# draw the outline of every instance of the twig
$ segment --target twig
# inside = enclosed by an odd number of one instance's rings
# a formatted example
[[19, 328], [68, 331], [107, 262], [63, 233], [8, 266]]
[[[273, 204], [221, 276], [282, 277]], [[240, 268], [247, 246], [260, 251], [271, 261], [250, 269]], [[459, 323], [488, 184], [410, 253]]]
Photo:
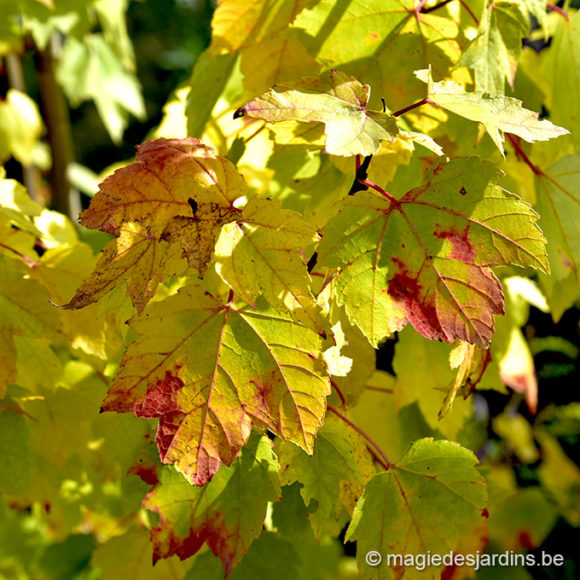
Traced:
[[426, 98], [422, 99], [422, 100], [401, 109], [393, 113], [392, 112], [392, 116], [397, 117], [406, 113], [409, 111], [419, 107], [425, 104], [433, 104], [427, 96]]

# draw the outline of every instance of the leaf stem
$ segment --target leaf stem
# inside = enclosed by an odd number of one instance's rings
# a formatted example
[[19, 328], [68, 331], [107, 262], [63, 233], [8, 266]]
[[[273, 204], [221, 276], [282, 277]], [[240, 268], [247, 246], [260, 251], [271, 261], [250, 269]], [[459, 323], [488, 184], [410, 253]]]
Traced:
[[546, 7], [553, 11], [554, 11], [560, 14], [568, 23], [569, 19], [569, 16], [567, 12], [562, 8], [551, 2], [547, 2]]
[[346, 400], [341, 390], [337, 385], [335, 381], [331, 378], [330, 381], [333, 388], [335, 390], [341, 401], [341, 406], [346, 406]]
[[529, 158], [523, 150], [520, 144], [518, 139], [513, 135], [509, 133], [505, 133], [505, 134], [513, 147], [516, 153], [517, 158], [523, 160], [528, 166], [534, 174], [539, 175], [544, 175], [543, 171], [533, 164]]
[[368, 179], [362, 180], [358, 179], [359, 183], [367, 186], [376, 191], [388, 199], [394, 206], [400, 207], [400, 204], [398, 200], [385, 190], [373, 182], [369, 181]]
[[465, 0], [459, 0], [462, 6], [468, 13], [474, 21], [479, 28], [479, 26], [480, 22], [471, 9], [468, 4]]
[[30, 266], [32, 267], [41, 265], [41, 262], [36, 261], [31, 259], [24, 254], [11, 247], [0, 242], [0, 247], [12, 252], [18, 256], [23, 260]]
[[392, 463], [383, 451], [373, 439], [368, 435], [359, 427], [338, 411], [332, 406], [328, 404], [328, 410], [333, 413], [349, 426], [363, 437], [372, 447], [378, 454], [382, 460], [381, 463], [382, 465], [384, 461], [384, 466], [386, 470], [390, 469], [392, 467]]
[[427, 97], [417, 102], [401, 109], [393, 113], [392, 112], [392, 116], [397, 117], [406, 113], [409, 111], [419, 107], [425, 104], [433, 104], [428, 97]]

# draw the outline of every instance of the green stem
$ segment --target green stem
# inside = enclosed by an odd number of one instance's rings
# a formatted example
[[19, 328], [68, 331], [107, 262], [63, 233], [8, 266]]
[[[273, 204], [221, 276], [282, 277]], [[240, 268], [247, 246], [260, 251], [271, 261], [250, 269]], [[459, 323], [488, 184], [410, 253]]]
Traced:
[[73, 161], [72, 136], [67, 106], [62, 92], [56, 78], [56, 68], [57, 64], [54, 45], [59, 40], [55, 34], [44, 51], [37, 51], [37, 66], [39, 86], [48, 139], [52, 154], [52, 162], [51, 175], [54, 194], [54, 208], [58, 211], [67, 215], [76, 223], [80, 207], [80, 200], [78, 192], [72, 188], [67, 175], [68, 167]]

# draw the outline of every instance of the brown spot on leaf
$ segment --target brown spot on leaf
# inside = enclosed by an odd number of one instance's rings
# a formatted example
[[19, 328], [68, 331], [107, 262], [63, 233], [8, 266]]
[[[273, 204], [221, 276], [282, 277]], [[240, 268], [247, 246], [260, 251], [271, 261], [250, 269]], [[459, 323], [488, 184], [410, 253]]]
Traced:
[[462, 195], [463, 196], [467, 194], [467, 191], [465, 187], [463, 186], [462, 186], [459, 192], [461, 196]]

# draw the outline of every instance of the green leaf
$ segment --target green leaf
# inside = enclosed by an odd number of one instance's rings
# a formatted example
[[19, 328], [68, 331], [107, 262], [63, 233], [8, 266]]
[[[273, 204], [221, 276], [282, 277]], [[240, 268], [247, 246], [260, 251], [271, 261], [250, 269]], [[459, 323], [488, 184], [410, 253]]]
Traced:
[[67, 37], [58, 71], [58, 79], [66, 94], [73, 104], [77, 105], [84, 101], [93, 100], [104, 124], [113, 141], [119, 143], [128, 124], [128, 112], [140, 119], [145, 119], [145, 106], [138, 81], [123, 65], [116, 53], [101, 35], [93, 34], [88, 36], [81, 42], [72, 37]]
[[369, 155], [377, 152], [382, 141], [395, 139], [398, 131], [395, 118], [388, 114], [370, 110], [366, 108], [370, 95], [370, 86], [362, 84], [353, 77], [333, 69], [328, 75], [304, 78], [299, 81], [281, 84], [265, 93], [236, 111], [237, 118], [245, 115], [270, 122], [295, 121], [301, 123], [309, 123], [324, 124], [326, 139], [325, 151], [330, 154], [346, 156], [357, 155]]
[[462, 55], [459, 65], [470, 67], [475, 73], [475, 84], [478, 90], [488, 93], [494, 96], [504, 94], [505, 80], [513, 88], [515, 74], [522, 46], [522, 40], [527, 34], [529, 30], [529, 19], [527, 9], [523, 0], [488, 0], [479, 24], [478, 34]]
[[11, 496], [28, 487], [32, 473], [32, 460], [28, 443], [31, 434], [26, 419], [22, 414], [0, 409], [0, 452], [2, 459], [0, 466], [0, 493], [7, 496]]
[[226, 573], [231, 572], [248, 550], [253, 541], [260, 535], [265, 517], [268, 502], [278, 500], [280, 492], [277, 461], [269, 438], [253, 435], [239, 457], [230, 467], [223, 467], [209, 483], [202, 487], [194, 487], [176, 470], [167, 467], [162, 470], [160, 483], [148, 494], [143, 504], [145, 508], [157, 512], [160, 517], [160, 524], [151, 530], [154, 554], [154, 561], [176, 554], [183, 559], [195, 554], [205, 542], [216, 556], [220, 558]]
[[[297, 547], [272, 532], [263, 531], [258, 539], [254, 541], [239, 566], [228, 576], [228, 580], [248, 580], [276, 578], [278, 580], [296, 580], [301, 577], [298, 572], [301, 561], [296, 551]], [[192, 568], [183, 580], [223, 580], [224, 572], [221, 564], [209, 551], [195, 558]]]
[[498, 148], [503, 153], [504, 132], [508, 132], [518, 136], [528, 142], [545, 141], [569, 133], [566, 129], [559, 127], [544, 119], [538, 120], [538, 114], [522, 107], [521, 101], [510, 97], [500, 96], [488, 97], [483, 90], [467, 92], [459, 85], [452, 81], [433, 82], [430, 71], [426, 70], [415, 71], [415, 76], [428, 85], [428, 98], [430, 102], [460, 116], [482, 124]]
[[182, 562], [175, 557], [166, 559], [153, 564], [153, 550], [147, 530], [140, 528], [132, 527], [123, 535], [114, 537], [104, 544], [97, 547], [92, 553], [91, 564], [100, 569], [100, 580], [115, 580], [122, 578], [144, 580], [162, 580], [183, 578], [190, 566], [190, 561]]
[[541, 225], [549, 241], [548, 252], [552, 274], [550, 277], [542, 277], [542, 282], [554, 311], [555, 318], [559, 319], [565, 309], [572, 305], [580, 293], [580, 224], [576, 218], [580, 205], [580, 154], [562, 158], [544, 172], [536, 176], [536, 192], [537, 200], [536, 207], [542, 217]]
[[530, 206], [495, 184], [499, 174], [493, 167], [475, 158], [436, 162], [426, 176], [423, 185], [406, 193], [396, 203], [373, 192], [361, 192], [342, 201], [340, 211], [325, 228], [319, 250], [320, 263], [341, 269], [334, 282], [338, 303], [343, 304], [352, 323], [357, 325], [375, 347], [385, 337], [403, 328], [409, 321], [424, 337], [452, 342], [457, 338], [484, 347], [489, 345], [493, 330], [493, 316], [504, 312], [501, 286], [489, 266], [518, 264], [548, 271], [544, 237], [535, 223], [537, 216]]
[[[430, 439], [421, 439], [414, 443], [402, 459], [387, 472], [377, 474], [367, 485], [364, 493], [358, 503], [346, 535], [346, 540], [357, 540], [357, 558], [360, 572], [367, 578], [395, 578], [394, 570], [388, 567], [387, 555], [424, 554], [428, 552], [443, 554], [456, 548], [463, 534], [471, 532], [485, 511], [487, 496], [486, 486], [482, 477], [475, 468], [478, 460], [470, 451], [449, 441], [434, 441]], [[365, 562], [365, 556], [371, 550], [378, 551], [384, 561], [374, 569]], [[409, 577], [424, 577], [422, 572], [416, 572], [411, 568], [406, 570]], [[435, 571], [431, 568], [428, 577], [435, 577]]]
[[259, 301], [257, 309], [223, 304], [197, 286], [188, 286], [163, 301], [154, 303], [140, 318], [133, 318], [129, 323], [139, 336], [129, 347], [121, 363], [123, 368], [114, 381], [103, 405], [104, 410], [135, 413], [138, 417], [159, 418], [157, 441], [163, 463], [174, 463], [195, 485], [204, 485], [218, 470], [222, 462], [230, 465], [248, 438], [253, 421], [268, 428], [281, 437], [297, 443], [311, 454], [316, 433], [325, 413], [325, 397], [329, 394], [330, 386], [320, 361], [322, 339], [313, 331], [272, 310]]
[[[289, 485], [297, 481], [302, 484], [301, 494], [305, 504], [311, 511], [309, 518], [318, 542], [325, 533], [337, 535], [344, 524], [344, 508], [340, 502], [339, 485], [341, 481], [352, 481], [359, 484], [363, 483], [363, 476], [353, 456], [354, 442], [348, 427], [343, 423], [331, 422], [327, 419], [326, 423], [319, 431], [315, 442], [312, 456], [307, 455], [304, 451], [296, 446], [286, 442], [281, 443], [276, 449], [280, 465], [281, 485]], [[318, 506], [313, 510], [311, 503], [314, 500]]]
[[[373, 107], [380, 107], [380, 98], [384, 97], [389, 107], [394, 110], [404, 107], [421, 98], [420, 86], [409, 76], [408, 71], [426, 67], [424, 63], [431, 63], [436, 75], [449, 76], [451, 68], [459, 60], [463, 41], [456, 14], [450, 15], [445, 7], [430, 13], [417, 13], [418, 3], [412, 0], [321, 0], [299, 14], [292, 26], [295, 37], [299, 39], [313, 56], [328, 68], [338, 68], [372, 86], [374, 94]], [[404, 67], [394, 63], [405, 63]], [[462, 13], [464, 7], [457, 7]]]
[[541, 87], [546, 93], [546, 105], [550, 112], [551, 119], [571, 131], [571, 138], [577, 152], [580, 148], [580, 99], [576, 98], [580, 81], [580, 11], [570, 12], [568, 19], [558, 17], [550, 49], [542, 52], [540, 69], [531, 71], [534, 77], [538, 76], [543, 81]]

